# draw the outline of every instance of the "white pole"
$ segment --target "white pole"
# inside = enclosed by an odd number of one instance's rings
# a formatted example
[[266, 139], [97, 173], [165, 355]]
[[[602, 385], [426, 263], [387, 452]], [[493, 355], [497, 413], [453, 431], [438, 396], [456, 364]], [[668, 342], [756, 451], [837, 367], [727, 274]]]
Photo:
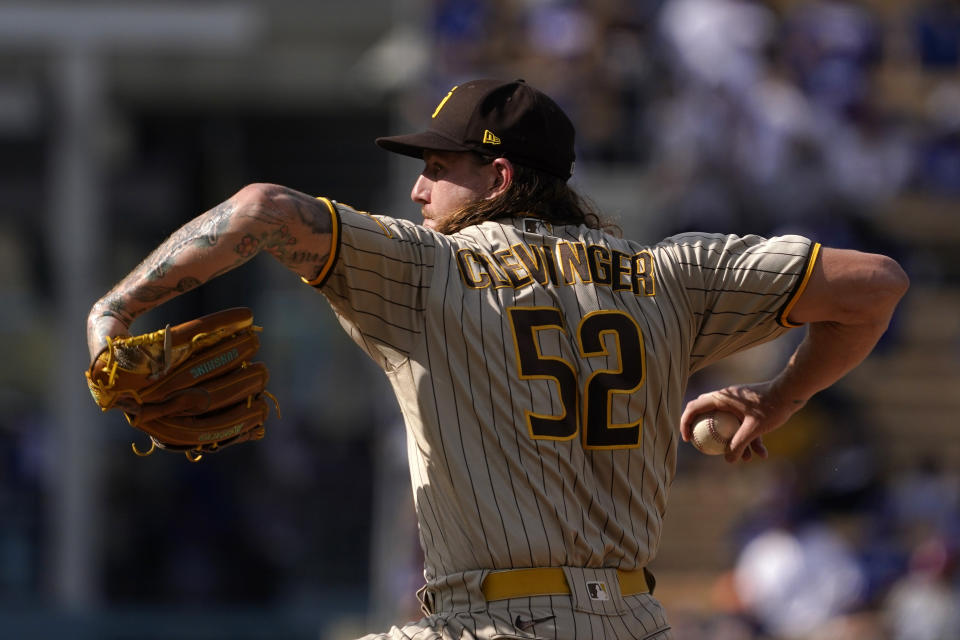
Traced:
[[48, 585], [60, 606], [76, 610], [95, 605], [100, 599], [100, 551], [103, 477], [99, 445], [106, 423], [87, 393], [82, 374], [88, 363], [85, 335], [86, 313], [107, 284], [100, 267], [106, 263], [103, 186], [104, 170], [102, 139], [107, 118], [105, 77], [100, 50], [143, 55], [173, 51], [215, 55], [245, 50], [255, 43], [261, 32], [262, 20], [257, 8], [244, 4], [84, 4], [68, 2], [39, 4], [22, 2], [0, 5], [0, 50], [51, 53], [57, 127], [51, 138], [48, 212], [46, 230], [51, 243], [51, 263], [55, 280], [59, 358], [48, 401], [53, 417], [57, 448], [48, 480], [50, 496], [49, 513], [53, 532], [48, 550], [52, 567]]
[[99, 138], [104, 122], [102, 65], [97, 55], [87, 46], [60, 54], [55, 65], [60, 115], [51, 148], [50, 203], [47, 232], [50, 239], [56, 292], [59, 364], [56, 368], [51, 402], [58, 434], [52, 490], [52, 589], [59, 602], [72, 609], [92, 605], [97, 597], [98, 544], [102, 502], [92, 497], [100, 495], [101, 480], [100, 449], [96, 444], [103, 426], [97, 411], [83, 383], [82, 373], [88, 362], [84, 328], [86, 315], [96, 296], [96, 286], [102, 281], [97, 265], [103, 263], [103, 177]]

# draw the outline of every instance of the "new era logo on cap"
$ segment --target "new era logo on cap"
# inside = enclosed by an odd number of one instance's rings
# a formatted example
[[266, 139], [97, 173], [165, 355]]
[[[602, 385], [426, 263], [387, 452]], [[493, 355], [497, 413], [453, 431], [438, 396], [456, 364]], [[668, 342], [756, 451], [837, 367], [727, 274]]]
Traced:
[[516, 163], [551, 174], [566, 180], [571, 175], [574, 161], [574, 127], [564, 112], [550, 97], [520, 80], [509, 82], [485, 79], [460, 84], [451, 88], [434, 109], [426, 130], [419, 133], [377, 138], [376, 143], [387, 150], [422, 159], [423, 150], [452, 151], [472, 151], [505, 157]]

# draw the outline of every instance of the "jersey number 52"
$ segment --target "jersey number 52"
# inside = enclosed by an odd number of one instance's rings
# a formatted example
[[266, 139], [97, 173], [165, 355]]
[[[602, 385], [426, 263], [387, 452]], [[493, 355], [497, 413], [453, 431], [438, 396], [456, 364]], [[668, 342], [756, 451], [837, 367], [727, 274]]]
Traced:
[[[576, 330], [576, 341], [581, 359], [612, 356], [617, 363], [616, 368], [594, 369], [584, 381], [578, 379], [577, 370], [589, 370], [587, 366], [576, 367], [564, 358], [543, 355], [540, 348], [542, 332], [557, 331], [567, 336], [560, 309], [550, 307], [510, 307], [508, 311], [514, 340], [519, 376], [525, 380], [546, 380], [557, 384], [561, 406], [553, 415], [543, 415], [527, 410], [525, 416], [530, 435], [535, 439], [569, 440], [575, 437], [583, 423], [583, 447], [591, 449], [609, 449], [639, 446], [643, 419], [625, 424], [613, 424], [611, 405], [616, 394], [632, 394], [645, 383], [645, 354], [642, 333], [633, 319], [621, 311], [598, 311], [585, 315]], [[608, 351], [605, 338], [613, 336], [616, 345], [614, 354]]]

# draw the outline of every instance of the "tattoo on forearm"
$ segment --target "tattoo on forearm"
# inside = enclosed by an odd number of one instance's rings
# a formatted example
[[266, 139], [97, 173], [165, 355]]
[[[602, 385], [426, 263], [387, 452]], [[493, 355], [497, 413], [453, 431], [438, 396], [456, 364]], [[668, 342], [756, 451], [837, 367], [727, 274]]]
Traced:
[[282, 187], [276, 187], [260, 193], [267, 195], [255, 200], [233, 198], [217, 206], [179, 228], [125, 278], [97, 305], [102, 315], [110, 315], [128, 325], [141, 313], [172, 297], [191, 290], [239, 266], [261, 251], [265, 251], [293, 270], [304, 273], [313, 265], [322, 266], [328, 259], [324, 237], [332, 233], [332, 219], [326, 205], [319, 200]]
[[235, 210], [233, 202], [227, 201], [210, 210], [204, 215], [189, 222], [171, 235], [145, 262], [143, 266], [148, 278], [155, 280], [163, 278], [168, 272], [169, 268], [175, 264], [175, 258], [185, 249], [191, 246], [203, 248], [216, 246], [219, 242], [221, 236]]
[[140, 302], [153, 302], [167, 298], [172, 294], [181, 294], [196, 288], [203, 283], [198, 279], [193, 277], [185, 277], [178, 281], [175, 286], [144, 285], [130, 291], [129, 295], [131, 298]]
[[169, 258], [161, 260], [152, 266], [146, 275], [150, 280], [159, 280], [166, 276], [171, 265], [172, 267], [172, 262]]
[[287, 191], [285, 194], [296, 213], [298, 219], [314, 234], [329, 234], [332, 230], [332, 221], [327, 207], [319, 200], [294, 191]]
[[296, 244], [298, 239], [292, 236], [287, 225], [282, 225], [277, 228], [262, 232], [259, 238], [249, 234], [245, 235], [235, 247], [235, 252], [242, 257], [246, 258], [250, 257], [262, 249], [267, 251], [278, 257], [282, 256], [286, 246]]
[[326, 256], [321, 256], [318, 252], [298, 251], [289, 254], [286, 258], [286, 262], [293, 265], [310, 263], [319, 264], [326, 260]]
[[309, 226], [311, 231], [318, 234], [330, 234], [332, 231], [332, 222], [330, 214], [325, 205], [315, 199], [312, 199], [306, 203], [297, 201], [296, 205], [297, 211], [300, 219]]
[[115, 293], [105, 298], [94, 307], [100, 308], [100, 315], [112, 317], [127, 325], [133, 321], [133, 317], [125, 308], [120, 298]]
[[[315, 251], [296, 249], [303, 239], [294, 234], [286, 223], [286, 219], [270, 210], [262, 209], [251, 216], [273, 228], [263, 232], [258, 238], [248, 234], [235, 247], [236, 253], [242, 257], [248, 257], [262, 250], [271, 254], [279, 261], [289, 267], [296, 267], [306, 264], [321, 264], [327, 257]], [[316, 199], [294, 192], [285, 192], [287, 205], [296, 213], [297, 219], [305, 227], [308, 234], [329, 234], [332, 230], [331, 218], [325, 205]]]
[[243, 258], [248, 258], [257, 253], [260, 247], [260, 243], [252, 234], [247, 234], [240, 240], [242, 241], [235, 246], [235, 252]]

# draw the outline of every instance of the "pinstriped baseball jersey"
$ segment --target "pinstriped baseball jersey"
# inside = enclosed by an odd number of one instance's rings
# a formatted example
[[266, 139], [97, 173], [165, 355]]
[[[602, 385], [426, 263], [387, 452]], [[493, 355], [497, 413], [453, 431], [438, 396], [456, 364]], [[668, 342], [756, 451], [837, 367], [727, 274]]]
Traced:
[[408, 428], [408, 451], [428, 583], [438, 590], [453, 589], [470, 570], [550, 566], [640, 568], [656, 554], [668, 492], [674, 474], [679, 425], [687, 379], [692, 372], [734, 352], [774, 339], [789, 329], [788, 311], [805, 285], [819, 246], [805, 238], [684, 234], [648, 246], [580, 226], [551, 226], [534, 219], [511, 219], [483, 223], [452, 235], [441, 235], [407, 221], [365, 214], [328, 201], [334, 220], [335, 247], [329, 263], [314, 284], [327, 297], [349, 335], [387, 372]]

